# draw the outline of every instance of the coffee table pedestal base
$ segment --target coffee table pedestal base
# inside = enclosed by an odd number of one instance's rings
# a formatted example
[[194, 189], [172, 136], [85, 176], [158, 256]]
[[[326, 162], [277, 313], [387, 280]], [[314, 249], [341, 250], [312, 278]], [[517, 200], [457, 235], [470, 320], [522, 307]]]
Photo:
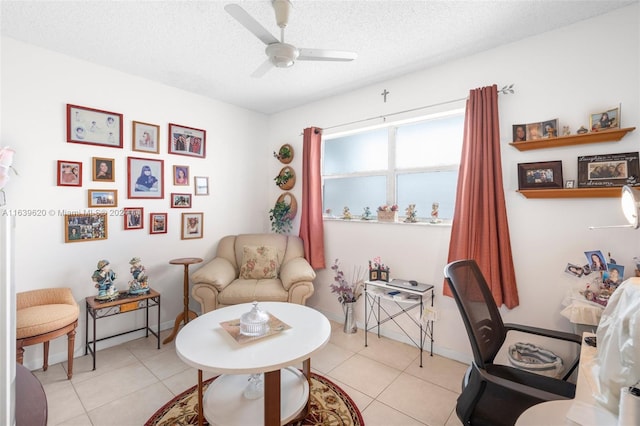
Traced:
[[[221, 375], [210, 384], [203, 398], [203, 406], [204, 416], [211, 425], [240, 426], [264, 424], [264, 397], [251, 400], [244, 397], [243, 393], [248, 383], [249, 375]], [[299, 369], [288, 367], [281, 370], [281, 425], [286, 424], [298, 417], [305, 408], [309, 398], [309, 382]]]

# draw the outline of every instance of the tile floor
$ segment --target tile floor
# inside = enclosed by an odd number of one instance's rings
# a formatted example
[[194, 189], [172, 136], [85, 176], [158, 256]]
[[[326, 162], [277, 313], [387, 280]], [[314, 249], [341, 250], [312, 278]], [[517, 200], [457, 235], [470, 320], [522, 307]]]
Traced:
[[[312, 370], [327, 377], [347, 392], [361, 410], [366, 426], [449, 426], [461, 424], [454, 411], [462, 377], [466, 368], [464, 364], [436, 355], [431, 358], [426, 351], [423, 358], [423, 368], [419, 368], [419, 352], [415, 347], [386, 338], [379, 338], [369, 333], [368, 347], [364, 347], [364, 332], [359, 329], [357, 334], [344, 334], [341, 324], [332, 322], [332, 335], [329, 343], [320, 353], [312, 358]], [[36, 369], [35, 374], [43, 384], [48, 399], [49, 415], [48, 426], [77, 425], [97, 425], [140, 426], [158, 409], [175, 396], [197, 383], [197, 372], [178, 359], [173, 341], [158, 350], [155, 338], [150, 336], [98, 351], [96, 371], [91, 371], [93, 361], [89, 355], [74, 359], [74, 376], [69, 382], [66, 377], [67, 362], [49, 366], [47, 373]], [[171, 330], [161, 332], [161, 340], [167, 336]]]

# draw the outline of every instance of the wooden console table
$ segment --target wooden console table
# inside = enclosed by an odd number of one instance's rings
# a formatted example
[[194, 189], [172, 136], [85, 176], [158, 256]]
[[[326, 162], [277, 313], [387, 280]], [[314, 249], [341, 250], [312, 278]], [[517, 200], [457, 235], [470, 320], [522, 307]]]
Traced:
[[[85, 334], [85, 356], [89, 351], [93, 358], [93, 370], [96, 370], [96, 342], [146, 329], [146, 338], [150, 333], [157, 337], [157, 348], [160, 349], [160, 294], [151, 288], [147, 294], [131, 295], [127, 293], [121, 293], [117, 299], [108, 301], [97, 300], [95, 296], [86, 298], [86, 316], [87, 331]], [[97, 339], [96, 336], [96, 320], [98, 319], [138, 310], [146, 309], [146, 315], [145, 326], [120, 333]], [[153, 330], [149, 327], [149, 307], [157, 306], [157, 332]], [[91, 342], [89, 339], [89, 315], [92, 319], [92, 329], [93, 333]]]
[[183, 286], [183, 305], [184, 307], [183, 312], [179, 313], [175, 320], [173, 331], [168, 337], [164, 339], [163, 344], [166, 344], [172, 341], [177, 335], [180, 325], [183, 321], [186, 326], [190, 319], [195, 319], [198, 315], [189, 309], [189, 296], [188, 292], [189, 282], [189, 265], [194, 264], [201, 263], [204, 259], [192, 257], [186, 258], [178, 258], [172, 260], [168, 263], [176, 265], [184, 265]]

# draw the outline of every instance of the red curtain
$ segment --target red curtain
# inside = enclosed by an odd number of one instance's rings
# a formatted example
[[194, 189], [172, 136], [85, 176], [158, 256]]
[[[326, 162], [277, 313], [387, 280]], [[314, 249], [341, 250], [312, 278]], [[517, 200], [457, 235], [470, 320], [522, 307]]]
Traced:
[[322, 211], [321, 160], [321, 129], [312, 127], [304, 130], [303, 138], [302, 191], [301, 221], [299, 235], [303, 239], [306, 259], [314, 269], [325, 269], [324, 234]]
[[[478, 264], [490, 288], [497, 305], [505, 305], [510, 309], [519, 305], [504, 195], [501, 163], [497, 85], [471, 90], [466, 106], [463, 148], [457, 187], [455, 208], [448, 259], [449, 262], [464, 259], [474, 259]], [[444, 295], [452, 296], [449, 286], [445, 284], [443, 290]]]

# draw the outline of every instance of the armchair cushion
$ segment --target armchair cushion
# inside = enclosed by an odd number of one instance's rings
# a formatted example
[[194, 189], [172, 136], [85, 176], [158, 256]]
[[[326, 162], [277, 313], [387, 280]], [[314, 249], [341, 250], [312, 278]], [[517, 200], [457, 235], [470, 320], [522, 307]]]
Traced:
[[278, 253], [276, 247], [264, 246], [244, 246], [243, 253], [242, 264], [240, 270], [240, 279], [273, 279], [278, 277], [279, 269]]
[[219, 291], [221, 291], [233, 281], [236, 279], [236, 271], [233, 265], [226, 259], [222, 257], [216, 257], [192, 274], [191, 277], [192, 281], [196, 283], [202, 283], [211, 285]]
[[311, 283], [316, 276], [315, 272], [306, 259], [302, 257], [297, 258], [294, 258], [281, 266], [280, 271], [280, 278], [284, 289], [288, 291], [294, 283], [307, 281]]

